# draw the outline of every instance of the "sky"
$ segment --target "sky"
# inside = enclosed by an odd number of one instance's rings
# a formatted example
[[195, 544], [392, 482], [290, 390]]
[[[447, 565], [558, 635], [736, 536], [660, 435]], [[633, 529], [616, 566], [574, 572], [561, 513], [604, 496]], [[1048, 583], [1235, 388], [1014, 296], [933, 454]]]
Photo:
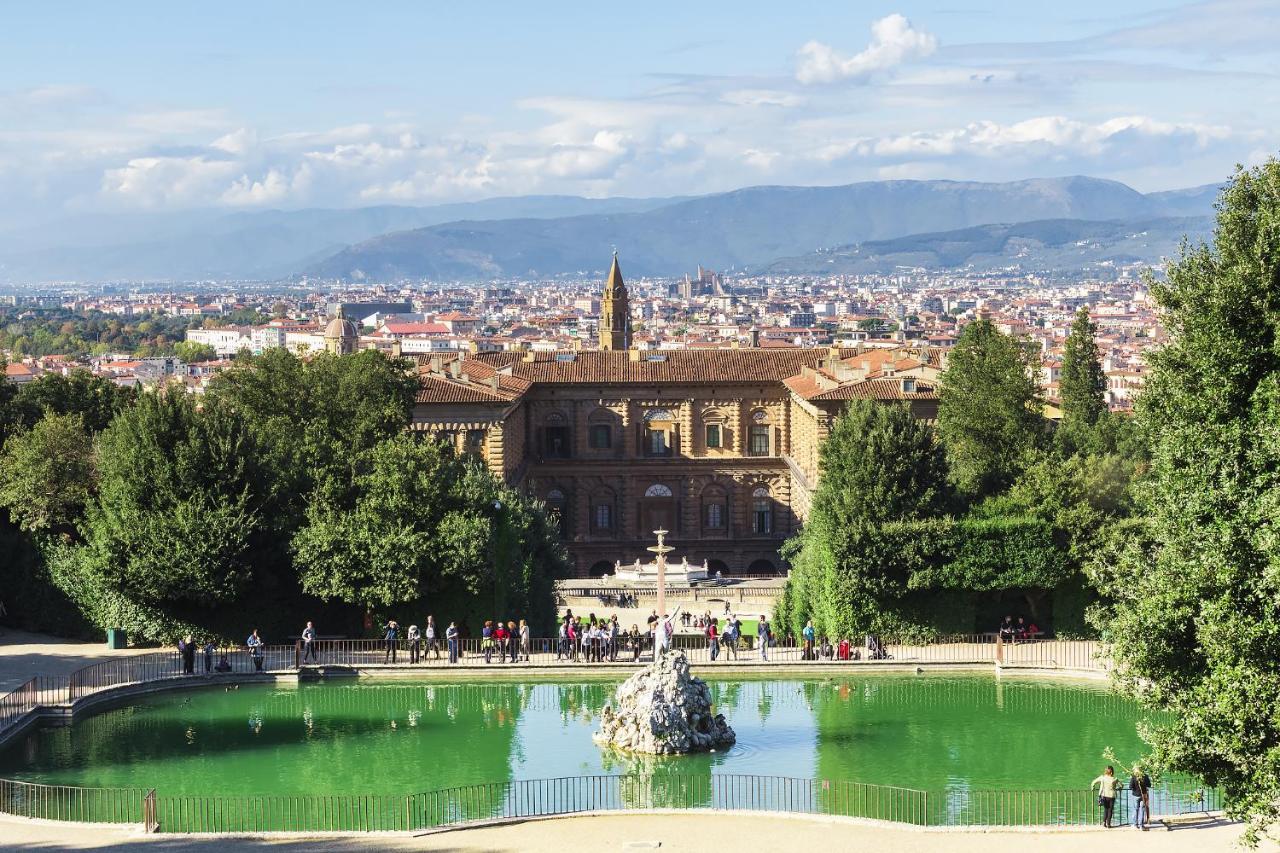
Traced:
[[508, 195], [667, 196], [713, 192], [760, 184], [833, 185], [880, 179], [1006, 180], [1076, 174], [1114, 178], [1146, 192], [1221, 181], [1237, 163], [1258, 164], [1280, 147], [1280, 1], [1216, 0], [1189, 4], [1132, 0], [898, 2], [701, 0], [616, 4], [555, 2], [262, 2], [174, 3], [6, 2], [0, 49], [0, 226], [92, 213], [432, 204]]

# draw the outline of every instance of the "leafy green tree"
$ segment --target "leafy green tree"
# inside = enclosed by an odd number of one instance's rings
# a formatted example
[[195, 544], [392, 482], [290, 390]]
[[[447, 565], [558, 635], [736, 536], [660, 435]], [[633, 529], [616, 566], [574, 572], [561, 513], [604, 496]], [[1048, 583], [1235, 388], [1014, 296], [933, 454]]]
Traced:
[[215, 359], [217, 355], [216, 350], [211, 346], [207, 344], [184, 340], [175, 344], [174, 349], [175, 355], [185, 363], [203, 362]]
[[1082, 306], [1077, 312], [1065, 344], [1059, 384], [1064, 420], [1067, 424], [1082, 424], [1092, 426], [1107, 410], [1105, 398], [1106, 382], [1096, 341], [1097, 327], [1090, 319], [1087, 307]]
[[92, 568], [108, 585], [129, 600], [182, 607], [202, 607], [233, 602], [248, 589], [255, 576], [254, 551], [268, 530], [263, 514], [263, 481], [253, 436], [241, 420], [223, 406], [207, 403], [198, 409], [192, 399], [180, 392], [145, 394], [134, 407], [124, 410], [99, 438], [99, 490], [88, 510], [85, 530]]
[[0, 503], [22, 530], [35, 533], [58, 532], [69, 535], [75, 528], [94, 489], [95, 477], [92, 440], [84, 429], [82, 416], [49, 414], [39, 421], [29, 430], [17, 433], [6, 441], [0, 459]]
[[1280, 536], [1275, 535], [1280, 504], [1280, 163], [1274, 158], [1259, 168], [1238, 171], [1220, 198], [1213, 245], [1186, 246], [1164, 282], [1152, 282], [1152, 293], [1162, 308], [1170, 342], [1150, 355], [1152, 370], [1137, 409], [1152, 446], [1151, 486], [1142, 490], [1148, 523], [1098, 569], [1098, 581], [1114, 604], [1096, 615], [1123, 684], [1161, 713], [1150, 726], [1155, 764], [1166, 770], [1189, 773], [1223, 789], [1229, 814], [1248, 820], [1254, 836], [1280, 818], [1280, 621], [1275, 616], [1280, 593]]
[[117, 414], [136, 399], [136, 390], [118, 385], [107, 378], [95, 376], [88, 369], [78, 368], [66, 375], [49, 373], [21, 386], [13, 403], [18, 423], [30, 427], [47, 414], [66, 415], [79, 415], [83, 420], [83, 428], [93, 435], [106, 428]]
[[859, 628], [866, 631], [879, 624], [878, 617], [884, 599], [903, 586], [904, 578], [885, 576], [882, 566], [872, 556], [879, 541], [882, 522], [917, 518], [936, 512], [946, 504], [946, 481], [943, 454], [929, 425], [915, 418], [905, 406], [855, 400], [840, 417], [820, 449], [822, 473], [808, 524], [785, 552], [793, 565], [794, 584], [776, 618], [796, 632], [810, 616], [827, 631], [847, 635]]
[[942, 375], [938, 427], [953, 483], [960, 492], [972, 498], [981, 498], [1009, 486], [1026, 463], [1028, 453], [1036, 447], [1043, 435], [1043, 419], [1037, 399], [1039, 388], [1036, 378], [1040, 365], [1031, 345], [1001, 332], [985, 318], [966, 325], [948, 359], [947, 367]]
[[550, 626], [550, 579], [565, 569], [564, 556], [544, 515], [533, 507], [529, 499], [501, 485], [485, 468], [454, 458], [434, 442], [423, 442], [403, 432], [378, 444], [363, 455], [352, 489], [339, 499], [321, 495], [307, 507], [306, 522], [292, 540], [304, 590], [326, 600], [341, 600], [375, 612], [420, 602], [431, 608], [445, 603], [451, 614], [471, 612], [479, 618], [527, 618], [542, 628]]

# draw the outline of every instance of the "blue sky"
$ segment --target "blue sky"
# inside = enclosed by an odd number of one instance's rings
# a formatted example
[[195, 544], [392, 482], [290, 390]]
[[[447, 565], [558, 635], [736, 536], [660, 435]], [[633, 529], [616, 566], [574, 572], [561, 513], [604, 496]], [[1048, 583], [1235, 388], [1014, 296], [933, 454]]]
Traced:
[[1280, 148], [1280, 4], [1271, 0], [1218, 0], [1193, 4], [1080, 0], [1073, 2], [703, 2], [643, 4], [296, 2], [6, 4], [0, 66], [0, 224], [83, 212], [421, 204], [519, 194], [658, 195], [701, 193], [763, 183], [832, 184], [883, 178], [1011, 179], [1080, 173], [1115, 178], [1147, 191], [1222, 180], [1237, 162], [1256, 163]]

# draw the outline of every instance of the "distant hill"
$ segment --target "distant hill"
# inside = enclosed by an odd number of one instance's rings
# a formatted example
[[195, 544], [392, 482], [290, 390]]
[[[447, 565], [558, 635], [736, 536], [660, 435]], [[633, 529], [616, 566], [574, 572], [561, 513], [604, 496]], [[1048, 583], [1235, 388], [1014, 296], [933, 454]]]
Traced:
[[913, 235], [887, 240], [871, 241], [774, 261], [761, 268], [765, 273], [822, 275], [890, 273], [908, 268], [993, 270], [1012, 269], [1041, 272], [1070, 272], [1095, 271], [1107, 266], [1135, 263], [1149, 264], [1176, 255], [1184, 235], [1193, 240], [1207, 237], [1212, 228], [1213, 219], [1203, 216], [1129, 221], [1097, 221], [1057, 219], [1008, 224], [986, 225], [957, 230]]
[[276, 279], [302, 273], [344, 279], [434, 278], [467, 280], [602, 273], [614, 246], [621, 252], [627, 274], [676, 275], [701, 265], [721, 269], [756, 268], [840, 246], [990, 224], [1062, 219], [1102, 221], [1209, 215], [1218, 187], [1203, 187], [1144, 195], [1121, 183], [1084, 176], [999, 183], [940, 181], [879, 181], [831, 187], [761, 186], [699, 197], [590, 199], [573, 196], [530, 196], [424, 207], [382, 206], [354, 209], [237, 212], [202, 210], [160, 214], [87, 215], [0, 232], [0, 282], [235, 279]]
[[283, 278], [346, 247], [382, 234], [468, 218], [551, 217], [648, 210], [683, 200], [678, 198], [623, 198], [591, 199], [573, 196], [527, 196], [423, 207], [381, 206], [352, 209], [271, 210], [250, 212], [200, 211], [160, 214], [87, 215], [0, 233], [0, 281], [195, 279]]
[[1080, 177], [997, 183], [938, 181], [882, 181], [835, 187], [757, 187], [690, 199], [642, 212], [598, 214], [561, 218], [453, 222], [377, 237], [354, 245], [302, 271], [322, 277], [377, 280], [406, 278], [477, 279], [510, 276], [530, 277], [602, 270], [613, 246], [618, 248], [629, 274], [675, 275], [701, 264], [715, 269], [753, 268], [831, 247], [988, 224], [1065, 219], [1093, 221], [1146, 220], [1181, 214], [1203, 203], [1202, 215], [1210, 213], [1206, 187], [1174, 194], [1144, 195], [1119, 182]]

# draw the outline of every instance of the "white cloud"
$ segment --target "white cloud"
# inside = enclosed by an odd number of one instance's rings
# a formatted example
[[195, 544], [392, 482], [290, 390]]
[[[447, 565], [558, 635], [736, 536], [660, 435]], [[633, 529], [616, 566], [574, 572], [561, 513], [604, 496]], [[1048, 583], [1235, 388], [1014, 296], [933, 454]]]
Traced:
[[844, 56], [829, 45], [815, 40], [805, 44], [799, 49], [796, 79], [803, 84], [828, 83], [849, 79], [864, 79], [877, 72], [885, 71], [911, 60], [929, 56], [937, 49], [937, 39], [933, 35], [914, 28], [908, 19], [895, 13], [875, 21], [871, 26], [872, 38], [866, 48], [852, 56]]
[[780, 152], [753, 148], [742, 151], [742, 159], [746, 164], [758, 169], [766, 171], [770, 169], [778, 161], [781, 156]]
[[187, 157], [140, 157], [129, 160], [124, 166], [106, 170], [103, 176], [102, 191], [105, 196], [141, 208], [161, 208], [179, 205], [198, 205], [217, 195], [240, 168], [235, 162], [208, 159], [203, 156]]
[[740, 106], [761, 106], [794, 107], [804, 103], [804, 99], [797, 95], [791, 93], [773, 90], [761, 89], [740, 89], [724, 93], [720, 99], [723, 103]]

